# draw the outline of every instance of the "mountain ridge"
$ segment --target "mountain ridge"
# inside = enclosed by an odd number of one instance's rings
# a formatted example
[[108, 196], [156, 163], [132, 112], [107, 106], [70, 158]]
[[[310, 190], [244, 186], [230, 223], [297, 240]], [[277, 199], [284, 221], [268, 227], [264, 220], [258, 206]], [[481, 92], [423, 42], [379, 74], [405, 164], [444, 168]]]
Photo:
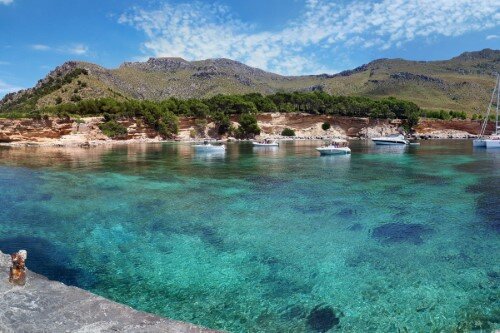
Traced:
[[392, 96], [414, 102], [422, 108], [464, 111], [470, 114], [482, 112], [491, 92], [494, 82], [492, 74], [500, 72], [500, 50], [485, 49], [478, 51], [466, 52], [447, 60], [420, 61], [388, 58], [377, 59], [352, 69], [333, 74], [306, 75], [300, 76], [285, 76], [265, 71], [234, 60], [223, 58], [190, 61], [177, 57], [150, 58], [143, 62], [125, 62], [116, 68], [109, 69], [96, 64], [80, 61], [67, 61], [50, 72], [32, 88], [8, 94], [0, 101], [0, 112], [21, 109], [35, 109], [64, 102], [75, 102], [82, 99], [109, 97], [120, 99], [141, 99], [160, 100], [172, 97], [184, 99], [193, 98], [204, 98], [219, 94], [240, 94], [253, 93], [270, 94], [278, 92], [309, 91], [321, 90], [336, 95], [356, 95], [377, 98], [382, 98]]

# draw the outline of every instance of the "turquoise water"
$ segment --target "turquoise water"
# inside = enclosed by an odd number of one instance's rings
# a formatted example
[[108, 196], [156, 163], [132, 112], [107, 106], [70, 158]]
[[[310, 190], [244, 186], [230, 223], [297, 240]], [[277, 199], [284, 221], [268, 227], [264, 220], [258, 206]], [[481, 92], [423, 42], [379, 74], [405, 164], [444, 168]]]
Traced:
[[288, 142], [278, 149], [254, 149], [248, 144], [229, 144], [226, 155], [196, 155], [188, 144], [155, 144], [82, 149], [46, 148], [0, 148], [0, 251], [9, 252], [23, 248], [28, 250], [28, 267], [53, 279], [81, 287], [132, 307], [176, 319], [235, 332], [320, 332], [329, 331], [362, 332], [411, 332], [491, 330], [500, 328], [500, 236], [500, 151], [473, 150], [468, 141], [425, 141], [418, 147], [377, 147], [365, 142], [352, 142], [353, 156], [319, 157], [314, 148], [319, 142]]

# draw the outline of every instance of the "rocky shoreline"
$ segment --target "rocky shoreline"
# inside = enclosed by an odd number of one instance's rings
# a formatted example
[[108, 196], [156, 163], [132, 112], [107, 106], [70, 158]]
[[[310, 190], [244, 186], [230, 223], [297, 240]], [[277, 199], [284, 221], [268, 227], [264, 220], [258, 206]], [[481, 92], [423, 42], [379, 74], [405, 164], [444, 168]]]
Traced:
[[[144, 126], [143, 122], [138, 119], [126, 119], [119, 122], [127, 128], [127, 135], [119, 139], [111, 139], [102, 133], [98, 126], [103, 122], [103, 117], [91, 117], [76, 119], [54, 117], [42, 119], [0, 119], [0, 145], [9, 146], [90, 147], [101, 145], [162, 142], [168, 142], [174, 140], [164, 140], [151, 128]], [[257, 139], [269, 138], [278, 140], [283, 139], [323, 139], [334, 138], [367, 139], [378, 136], [383, 136], [397, 132], [402, 123], [399, 119], [379, 119], [288, 113], [267, 113], [257, 115], [258, 123], [262, 133]], [[412, 135], [414, 139], [467, 139], [476, 137], [481, 125], [481, 121], [463, 120], [452, 120], [448, 121], [429, 119], [422, 119]], [[209, 122], [200, 127], [195, 118], [181, 117], [179, 125], [179, 133], [174, 141], [190, 142], [202, 140], [208, 138], [226, 141], [236, 139], [229, 137], [220, 137], [214, 134], [214, 124]], [[294, 138], [281, 136], [281, 131], [285, 128], [292, 128], [296, 134]], [[331, 128], [325, 131], [320, 126], [325, 122], [331, 123]], [[488, 124], [487, 133], [493, 131], [493, 124]], [[233, 124], [237, 126], [237, 117], [232, 117]]]
[[[25, 286], [17, 286], [8, 282], [10, 262], [10, 257], [0, 252], [0, 315], [0, 332], [6, 333], [23, 332], [143, 332], [200, 333], [213, 333], [218, 332], [187, 323], [171, 320], [135, 310], [127, 306], [119, 304], [78, 288], [67, 286], [59, 282], [51, 281], [40, 275], [28, 270]], [[27, 263], [29, 267], [29, 252]]]

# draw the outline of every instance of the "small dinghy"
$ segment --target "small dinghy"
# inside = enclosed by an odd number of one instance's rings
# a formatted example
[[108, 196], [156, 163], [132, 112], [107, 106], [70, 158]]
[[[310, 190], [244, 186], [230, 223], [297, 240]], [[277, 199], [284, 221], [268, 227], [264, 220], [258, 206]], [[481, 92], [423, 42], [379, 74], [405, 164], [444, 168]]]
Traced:
[[399, 134], [393, 134], [384, 137], [380, 137], [372, 138], [372, 140], [375, 144], [380, 145], [408, 145], [409, 141], [405, 139], [403, 135]]
[[350, 148], [348, 146], [348, 141], [340, 139], [336, 139], [338, 140], [333, 140], [326, 143], [322, 146], [315, 149], [320, 152], [321, 155], [339, 155], [350, 154], [351, 152]]
[[253, 144], [254, 147], [278, 147], [279, 145], [280, 144], [276, 141], [274, 140], [265, 139], [267, 140], [259, 141], [254, 141]]
[[208, 142], [209, 141], [204, 141], [204, 143], [202, 144], [196, 144], [193, 146], [197, 152], [221, 152], [225, 151], [225, 146], [223, 145], [214, 145]]

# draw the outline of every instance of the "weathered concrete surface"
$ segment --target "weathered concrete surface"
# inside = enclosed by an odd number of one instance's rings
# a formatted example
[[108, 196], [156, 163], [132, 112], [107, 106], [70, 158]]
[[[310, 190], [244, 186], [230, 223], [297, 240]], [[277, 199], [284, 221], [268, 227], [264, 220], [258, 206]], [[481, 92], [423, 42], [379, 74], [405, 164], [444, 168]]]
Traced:
[[[8, 282], [8, 275], [10, 264], [10, 257], [0, 252], [0, 333], [45, 332], [49, 333], [70, 332], [142, 332], [203, 333], [217, 332], [186, 323], [174, 321], [138, 311], [126, 306], [111, 301], [78, 288], [70, 287], [58, 282], [52, 281], [28, 270], [26, 285], [22, 287], [16, 286]], [[28, 254], [27, 266], [29, 267], [29, 252]]]

